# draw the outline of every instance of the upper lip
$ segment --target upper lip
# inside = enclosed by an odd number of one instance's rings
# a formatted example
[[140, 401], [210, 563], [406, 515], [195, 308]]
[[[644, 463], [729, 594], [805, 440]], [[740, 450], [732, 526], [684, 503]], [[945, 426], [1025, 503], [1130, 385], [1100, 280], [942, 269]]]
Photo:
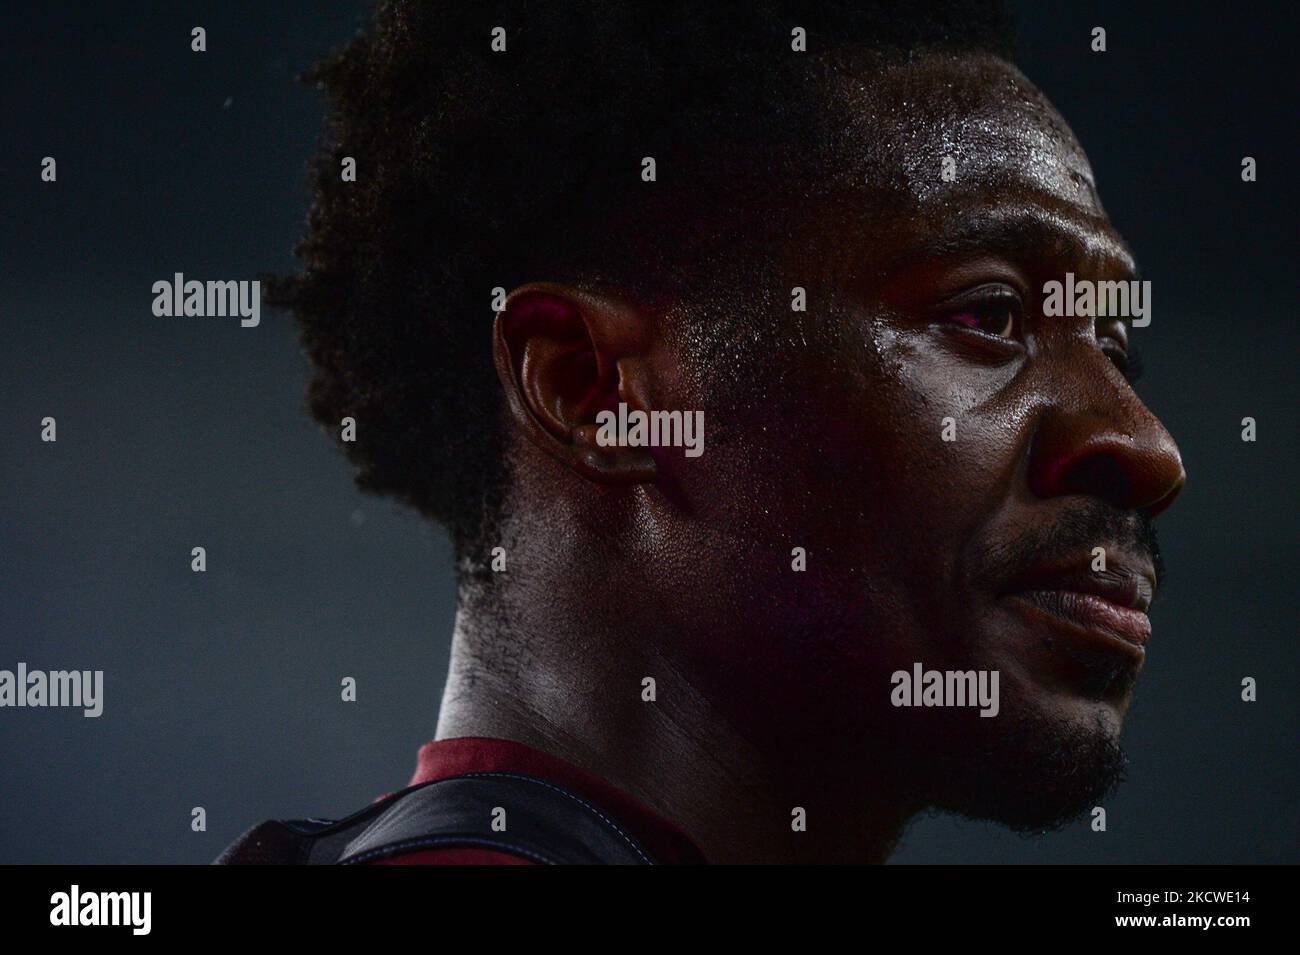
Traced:
[[1151, 604], [1156, 588], [1155, 573], [1151, 562], [1123, 552], [1106, 548], [1105, 571], [1092, 571], [1093, 558], [1091, 554], [1075, 559], [1039, 564], [1017, 577], [1007, 589], [1008, 594], [1034, 591], [1067, 591], [1094, 595], [1120, 606], [1145, 613]]

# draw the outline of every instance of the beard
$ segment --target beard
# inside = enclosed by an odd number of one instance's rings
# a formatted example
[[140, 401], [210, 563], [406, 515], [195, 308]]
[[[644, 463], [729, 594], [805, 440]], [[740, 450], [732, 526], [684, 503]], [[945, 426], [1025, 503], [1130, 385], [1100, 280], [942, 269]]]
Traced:
[[[978, 738], [965, 740], [965, 745], [947, 747], [947, 757], [939, 765], [929, 762], [925, 789], [931, 794], [929, 801], [934, 808], [969, 818], [996, 822], [1023, 834], [1058, 829], [1076, 820], [1107, 799], [1123, 781], [1128, 761], [1115, 730], [1096, 714], [1091, 725], [1045, 713], [1003, 714], [1010, 718], [1004, 726], [978, 730]], [[993, 719], [978, 723], [995, 724], [1003, 720]]]

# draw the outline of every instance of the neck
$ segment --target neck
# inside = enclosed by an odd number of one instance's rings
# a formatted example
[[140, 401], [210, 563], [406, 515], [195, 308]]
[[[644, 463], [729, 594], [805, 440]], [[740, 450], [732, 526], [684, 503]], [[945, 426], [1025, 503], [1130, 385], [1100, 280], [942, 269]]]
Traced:
[[[652, 634], [632, 634], [625, 619], [617, 634], [591, 634], [575, 647], [571, 625], [540, 626], [535, 633], [464, 608], [458, 612], [450, 666], [436, 737], [482, 736], [513, 740], [556, 756], [609, 781], [681, 827], [714, 863], [884, 862], [916, 807], [883, 771], [866, 781], [861, 767], [886, 765], [866, 750], [839, 760], [834, 738], [790, 741], [789, 752], [777, 753], [778, 747], [758, 745], [734, 728], [682, 672], [650, 648], [663, 646]], [[647, 700], [646, 677], [654, 679], [654, 701]], [[556, 647], [555, 634], [571, 635], [566, 644]]]

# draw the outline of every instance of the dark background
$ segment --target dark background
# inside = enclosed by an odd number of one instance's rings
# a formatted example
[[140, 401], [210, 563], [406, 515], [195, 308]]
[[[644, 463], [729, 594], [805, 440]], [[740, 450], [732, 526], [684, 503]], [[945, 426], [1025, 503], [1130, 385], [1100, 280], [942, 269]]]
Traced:
[[[356, 3], [132, 4], [102, 13], [59, 3], [3, 13], [0, 184], [0, 669], [104, 669], [106, 712], [96, 720], [69, 709], [0, 709], [0, 862], [206, 862], [248, 825], [269, 817], [342, 814], [407, 781], [417, 746], [433, 736], [454, 609], [448, 546], [440, 529], [355, 490], [342, 457], [302, 413], [306, 366], [288, 318], [267, 312], [254, 330], [230, 318], [154, 318], [150, 285], [179, 270], [194, 278], [247, 279], [288, 268], [307, 202], [305, 167], [323, 111], [317, 95], [292, 80], [317, 54], [344, 41], [366, 21]], [[1023, 3], [1020, 63], [1067, 117], [1089, 152], [1109, 211], [1153, 283], [1154, 323], [1134, 334], [1148, 361], [1142, 393], [1179, 440], [1191, 479], [1179, 503], [1161, 523], [1169, 577], [1155, 616], [1156, 640], [1127, 728], [1131, 779], [1108, 806], [1109, 832], [1094, 834], [1085, 822], [1031, 841], [985, 825], [934, 816], [914, 824], [896, 862], [1292, 862], [1298, 859], [1294, 455], [1296, 33], [1279, 8]], [[208, 573], [190, 572], [190, 548], [207, 547]], [[341, 677], [358, 679], [359, 702], [339, 701]], [[1240, 702], [1241, 677], [1258, 679], [1259, 702]], [[39, 421], [57, 417], [58, 443], [41, 443]], [[1257, 158], [1259, 182], [1240, 181], [1240, 158]], [[1258, 419], [1258, 443], [1240, 441], [1241, 417]], [[40, 182], [40, 159], [57, 158], [58, 183]], [[1109, 52], [1091, 53], [1089, 31], [1105, 26]], [[191, 53], [189, 30], [207, 28], [208, 52]], [[190, 832], [190, 809], [207, 808], [208, 832]]]

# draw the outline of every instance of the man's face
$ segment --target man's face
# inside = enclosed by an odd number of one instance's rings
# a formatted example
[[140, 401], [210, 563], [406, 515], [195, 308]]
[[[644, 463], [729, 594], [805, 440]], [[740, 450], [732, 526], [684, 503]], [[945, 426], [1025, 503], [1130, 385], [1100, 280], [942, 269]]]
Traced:
[[[781, 314], [785, 329], [749, 401], [707, 420], [716, 437], [697, 467], [674, 465], [698, 510], [701, 544], [724, 583], [702, 599], [717, 640], [682, 648], [734, 718], [771, 747], [818, 752], [821, 759], [893, 763], [922, 802], [1026, 827], [1047, 826], [1093, 805], [1120, 773], [1119, 728], [1146, 651], [1146, 607], [1157, 581], [1151, 515], [1167, 506], [1183, 480], [1175, 443], [1132, 390], [1119, 366], [1131, 332], [1122, 319], [1044, 316], [1045, 281], [1134, 279], [1132, 260], [1100, 207], [1087, 159], [1061, 118], [1017, 71], [997, 60], [928, 58], [838, 84], [823, 119], [828, 172], [791, 231], [779, 273], [761, 280], [807, 288], [808, 311]], [[913, 673], [915, 663], [930, 671], [998, 671], [998, 715], [981, 718], [979, 707], [900, 707], [891, 703], [894, 671]], [[714, 372], [743, 386], [744, 366]], [[807, 551], [807, 570], [793, 570], [794, 547]]]

